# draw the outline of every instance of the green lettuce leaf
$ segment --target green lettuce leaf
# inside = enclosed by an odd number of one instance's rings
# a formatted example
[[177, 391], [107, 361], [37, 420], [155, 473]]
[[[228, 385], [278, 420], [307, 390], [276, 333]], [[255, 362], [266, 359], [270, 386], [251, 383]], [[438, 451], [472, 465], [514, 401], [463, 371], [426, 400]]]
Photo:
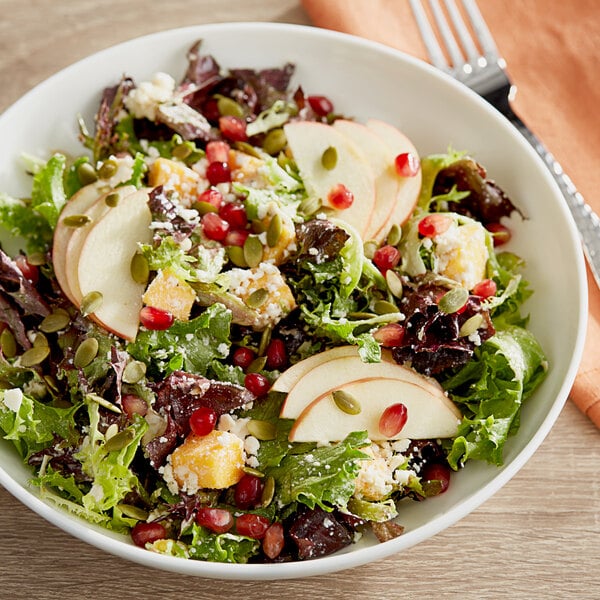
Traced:
[[52, 229], [55, 227], [60, 213], [67, 200], [63, 182], [63, 177], [66, 165], [66, 156], [56, 153], [47, 162], [45, 166], [36, 173], [33, 178], [31, 201], [32, 208], [45, 218]]
[[13, 236], [18, 236], [24, 240], [26, 249], [28, 253], [41, 252], [45, 252], [52, 240], [52, 230], [46, 219], [38, 213], [33, 211], [30, 203], [20, 199], [13, 198], [4, 193], [0, 193], [0, 224], [9, 233]]
[[235, 563], [247, 563], [249, 559], [257, 553], [260, 547], [260, 541], [250, 538], [232, 533], [216, 534], [210, 532], [206, 529], [194, 523], [192, 526], [192, 540], [188, 547], [189, 558], [214, 562]]

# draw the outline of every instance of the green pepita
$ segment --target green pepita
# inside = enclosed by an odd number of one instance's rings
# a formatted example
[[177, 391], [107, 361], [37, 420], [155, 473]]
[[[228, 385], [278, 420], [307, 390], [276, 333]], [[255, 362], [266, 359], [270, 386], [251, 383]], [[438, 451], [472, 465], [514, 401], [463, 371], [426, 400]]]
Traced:
[[225, 116], [234, 116], [240, 118], [244, 116], [244, 111], [241, 105], [234, 100], [228, 97], [219, 95], [217, 101], [217, 108], [220, 115]]
[[343, 390], [336, 390], [331, 393], [337, 407], [346, 414], [355, 415], [359, 414], [362, 410], [361, 405], [357, 398], [351, 394]]
[[49, 391], [53, 394], [57, 394], [60, 390], [56, 381], [53, 377], [49, 375], [45, 375], [43, 378]]
[[0, 347], [5, 358], [12, 358], [16, 356], [17, 350], [17, 346], [15, 338], [11, 330], [7, 328], [5, 328], [0, 335]]
[[253, 219], [251, 222], [252, 229], [253, 233], [259, 235], [267, 230], [265, 223], [261, 220], [257, 219]]
[[79, 228], [91, 223], [92, 219], [88, 215], [82, 214], [77, 214], [75, 215], [71, 215], [64, 218], [62, 222], [67, 227], [75, 228]]
[[121, 414], [122, 412], [118, 406], [98, 395], [93, 393], [91, 393], [86, 395], [86, 399], [92, 401], [105, 408], [117, 414]]
[[145, 285], [149, 278], [150, 270], [148, 260], [143, 254], [136, 252], [132, 258], [130, 268], [131, 278], [137, 283]]
[[255, 468], [245, 465], [242, 467], [242, 471], [247, 474], [262, 478], [264, 477], [264, 473]]
[[37, 332], [33, 340], [33, 346], [36, 347], [48, 347], [49, 345], [48, 341], [46, 337], [43, 333], [39, 332]]
[[101, 165], [98, 171], [98, 174], [101, 179], [109, 179], [115, 175], [117, 171], [118, 167], [117, 162], [113, 159], [106, 159]]
[[245, 301], [245, 303], [249, 308], [256, 309], [260, 308], [267, 300], [269, 295], [268, 291], [264, 288], [259, 288], [250, 294]]
[[99, 344], [96, 338], [91, 337], [82, 341], [75, 352], [74, 361], [75, 368], [85, 368], [95, 359], [98, 353]]
[[263, 489], [261, 495], [261, 506], [264, 508], [268, 507], [271, 503], [274, 497], [275, 493], [275, 479], [271, 476], [267, 476], [264, 483]]
[[298, 213], [306, 217], [314, 214], [319, 211], [322, 205], [320, 199], [314, 196], [310, 196], [302, 200], [298, 208]]
[[276, 247], [279, 241], [281, 235], [282, 227], [282, 221], [281, 217], [279, 213], [276, 213], [272, 218], [269, 224], [266, 237], [267, 241], [267, 245], [271, 248]]
[[232, 263], [237, 267], [244, 268], [248, 266], [245, 260], [243, 248], [239, 246], [228, 246], [226, 249], [227, 254], [230, 261]]
[[259, 159], [263, 158], [260, 152], [253, 146], [247, 142], [239, 141], [234, 143], [234, 148], [244, 153]]
[[267, 356], [259, 356], [250, 363], [246, 370], [246, 373], [258, 373], [264, 369], [266, 365], [267, 360]]
[[464, 322], [459, 331], [459, 337], [467, 337], [471, 335], [476, 332], [479, 327], [483, 324], [483, 317], [481, 313], [476, 313]]
[[276, 426], [268, 421], [252, 419], [247, 424], [248, 433], [260, 441], [272, 440], [276, 438], [277, 432]]
[[136, 506], [122, 503], [115, 505], [121, 512], [124, 516], [135, 519], [140, 521], [144, 521], [148, 518], [149, 514], [148, 512]]
[[332, 170], [336, 167], [338, 159], [338, 155], [337, 150], [334, 146], [330, 146], [325, 149], [321, 157], [321, 163], [324, 169], [328, 170]]
[[257, 267], [261, 263], [263, 256], [263, 246], [259, 238], [253, 235], [249, 235], [244, 244], [243, 249], [244, 258], [249, 268]]
[[447, 314], [453, 314], [464, 306], [468, 299], [469, 295], [468, 290], [462, 287], [456, 287], [451, 289], [442, 296], [438, 303], [439, 310]]
[[396, 272], [391, 269], [388, 269], [385, 276], [387, 285], [389, 290], [391, 294], [398, 298], [401, 298], [403, 294], [403, 286], [402, 281], [400, 277]]
[[77, 168], [77, 175], [82, 185], [86, 185], [94, 182], [98, 180], [98, 175], [96, 171], [92, 165], [88, 162], [82, 162]]
[[57, 332], [67, 327], [70, 322], [70, 317], [66, 310], [58, 309], [45, 317], [39, 327], [40, 330], [46, 333], [52, 333]]
[[190, 156], [195, 149], [188, 143], [183, 143], [176, 145], [173, 149], [172, 153], [173, 157], [183, 161]]
[[48, 346], [35, 346], [29, 349], [21, 356], [20, 361], [21, 366], [26, 367], [32, 367], [37, 365], [43, 362], [50, 354], [50, 350]]
[[103, 296], [101, 292], [95, 291], [91, 291], [82, 298], [80, 306], [81, 315], [86, 316], [93, 313], [99, 309], [102, 305], [103, 301]]
[[401, 241], [402, 235], [402, 231], [399, 225], [393, 224], [388, 233], [386, 241], [387, 245], [395, 246]]
[[355, 320], [361, 320], [370, 319], [377, 316], [373, 313], [366, 312], [360, 311], [354, 311], [356, 312], [352, 312], [348, 313], [348, 318]]
[[387, 314], [392, 313], [399, 312], [398, 307], [394, 304], [390, 302], [383, 300], [379, 300], [374, 303], [373, 308], [374, 312], [379, 315]]
[[117, 433], [105, 442], [104, 446], [104, 450], [108, 452], [118, 451], [128, 446], [134, 438], [135, 434], [133, 430], [129, 429], [125, 429]]
[[268, 132], [264, 139], [262, 147], [265, 152], [273, 156], [285, 148], [287, 144], [287, 139], [284, 130], [281, 128], [277, 128]]
[[198, 213], [202, 216], [210, 212], [218, 212], [218, 207], [213, 204], [209, 202], [203, 201], [199, 201], [194, 203], [193, 207], [198, 211]]
[[105, 198], [105, 203], [108, 207], [113, 208], [117, 206], [120, 200], [120, 196], [118, 192], [113, 192], [108, 194]]
[[257, 351], [258, 356], [264, 356], [266, 352], [268, 346], [271, 340], [272, 332], [272, 326], [268, 326], [261, 332], [261, 337]]
[[369, 259], [369, 260], [373, 259], [376, 250], [378, 249], [379, 245], [376, 241], [370, 240], [365, 242], [363, 246], [363, 250], [365, 257]]
[[27, 261], [30, 265], [35, 266], [40, 266], [46, 264], [46, 257], [44, 253], [40, 252], [36, 252], [28, 255], [27, 257]]
[[133, 360], [126, 365], [123, 372], [122, 379], [125, 383], [134, 384], [138, 382], [145, 376], [146, 372], [146, 364], [140, 361]]

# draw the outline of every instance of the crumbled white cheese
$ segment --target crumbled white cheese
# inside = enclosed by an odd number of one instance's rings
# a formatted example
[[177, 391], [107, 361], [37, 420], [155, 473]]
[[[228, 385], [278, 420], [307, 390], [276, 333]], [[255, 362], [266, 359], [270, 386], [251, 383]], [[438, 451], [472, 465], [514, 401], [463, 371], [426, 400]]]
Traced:
[[6, 407], [16, 413], [18, 413], [23, 399], [23, 395], [22, 391], [18, 388], [12, 388], [14, 389], [9, 389], [4, 392], [3, 402]]
[[125, 106], [135, 118], [146, 118], [151, 121], [155, 121], [158, 106], [169, 101], [173, 98], [175, 87], [175, 81], [170, 75], [160, 72], [154, 75], [151, 81], [142, 82], [137, 87], [130, 91], [125, 100]]

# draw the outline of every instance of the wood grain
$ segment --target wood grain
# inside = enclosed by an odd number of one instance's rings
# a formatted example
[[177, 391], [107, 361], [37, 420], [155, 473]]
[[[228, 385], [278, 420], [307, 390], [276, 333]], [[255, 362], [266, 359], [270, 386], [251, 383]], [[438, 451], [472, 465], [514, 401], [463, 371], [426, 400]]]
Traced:
[[[569, 402], [546, 440], [525, 467], [487, 503], [438, 536], [394, 557], [349, 571], [309, 579], [267, 583], [212, 581], [155, 571], [121, 560], [78, 541], [43, 520], [0, 488], [0, 598], [36, 600], [150, 598], [238, 598], [253, 599], [355, 598], [359, 593], [375, 600], [403, 598], [526, 599], [600, 598], [600, 432]], [[146, 33], [197, 23], [239, 20], [282, 21], [309, 24], [308, 18], [296, 0], [176, 0], [169, 2], [134, 0], [52, 0], [0, 0], [0, 111], [6, 108], [34, 85], [73, 62], [109, 45]]]

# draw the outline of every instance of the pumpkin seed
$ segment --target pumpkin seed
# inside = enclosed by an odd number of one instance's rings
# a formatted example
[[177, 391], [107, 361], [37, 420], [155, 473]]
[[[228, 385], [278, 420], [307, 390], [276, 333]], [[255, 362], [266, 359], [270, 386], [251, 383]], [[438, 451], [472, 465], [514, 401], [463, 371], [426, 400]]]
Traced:
[[398, 307], [392, 303], [384, 300], [379, 300], [374, 303], [373, 308], [374, 312], [379, 315], [394, 313], [399, 311]]
[[99, 344], [97, 338], [90, 337], [81, 342], [75, 353], [74, 362], [75, 367], [80, 368], [84, 368], [90, 364], [97, 357]]
[[247, 368], [245, 373], [257, 373], [263, 370], [266, 365], [267, 360], [267, 356], [260, 356], [253, 360]]
[[352, 312], [348, 313], [348, 317], [355, 320], [361, 320], [370, 319], [377, 316], [373, 313], [364, 312], [360, 311], [355, 311], [357, 312]]
[[281, 235], [282, 229], [282, 220], [279, 212], [272, 217], [267, 230], [267, 234], [266, 238], [268, 246], [272, 248], [276, 247], [279, 241]]
[[262, 147], [265, 152], [273, 156], [279, 152], [284, 149], [287, 144], [287, 139], [284, 130], [281, 128], [277, 128], [268, 132], [264, 139]]
[[55, 394], [59, 393], [60, 389], [59, 391], [58, 385], [55, 379], [49, 375], [45, 375], [43, 378], [45, 382], [47, 387], [51, 393]]
[[29, 349], [21, 356], [20, 361], [21, 366], [26, 367], [32, 367], [37, 365], [43, 362], [50, 354], [50, 350], [48, 346], [35, 346]]
[[86, 316], [98, 310], [101, 306], [103, 302], [103, 296], [101, 292], [95, 291], [91, 291], [83, 297], [80, 306], [80, 311], [83, 316]]
[[321, 164], [325, 170], [333, 170], [337, 164], [338, 159], [338, 155], [337, 150], [334, 146], [330, 146], [325, 149], [321, 157]]
[[39, 327], [40, 330], [46, 333], [50, 333], [57, 332], [65, 328], [70, 322], [70, 317], [68, 313], [62, 309], [57, 309], [44, 318]]
[[117, 162], [113, 159], [106, 159], [101, 165], [98, 171], [98, 174], [101, 179], [108, 179], [112, 177], [116, 174], [118, 167]]
[[397, 298], [401, 298], [403, 294], [403, 286], [402, 281], [398, 274], [391, 269], [388, 269], [385, 276], [387, 285], [390, 292]]
[[124, 516], [135, 519], [140, 521], [144, 521], [148, 518], [149, 514], [148, 512], [138, 507], [128, 504], [120, 503], [115, 506], [121, 511]]
[[245, 260], [243, 248], [239, 246], [228, 246], [226, 249], [229, 259], [236, 267], [244, 268], [248, 266]]
[[259, 238], [250, 234], [244, 243], [243, 250], [244, 258], [248, 266], [251, 268], [257, 267], [261, 263], [263, 256], [263, 247]]
[[15, 338], [11, 330], [7, 328], [5, 328], [0, 335], [0, 347], [5, 358], [15, 358], [17, 351], [17, 347]]
[[438, 303], [439, 310], [444, 313], [449, 314], [454, 313], [464, 306], [468, 299], [469, 295], [468, 290], [462, 287], [456, 287], [451, 289], [442, 296]]
[[388, 233], [386, 241], [388, 245], [395, 246], [401, 241], [402, 234], [402, 230], [397, 224], [393, 224]]
[[75, 228], [79, 228], [89, 224], [92, 220], [88, 215], [82, 214], [77, 214], [75, 215], [71, 215], [64, 218], [62, 222], [67, 227]]
[[218, 208], [213, 204], [209, 202], [203, 201], [199, 201], [194, 203], [194, 207], [198, 212], [202, 216], [210, 212], [218, 212]]
[[219, 95], [217, 97], [217, 108], [220, 115], [224, 116], [228, 116], [243, 117], [244, 113], [242, 106], [234, 100], [228, 97]]
[[274, 497], [275, 491], [275, 479], [271, 476], [267, 476], [264, 483], [263, 489], [261, 495], [261, 506], [264, 508], [268, 507], [271, 503]]
[[104, 434], [105, 441], [107, 441], [119, 432], [119, 428], [117, 424], [115, 423], [111, 423], [113, 424], [109, 425]]
[[136, 252], [133, 256], [131, 261], [130, 270], [131, 276], [133, 280], [137, 283], [142, 284], [146, 284], [148, 280], [150, 271], [149, 266], [148, 260], [143, 254]]
[[172, 154], [174, 158], [176, 158], [180, 160], [184, 160], [190, 156], [194, 149], [189, 143], [183, 143], [176, 145], [173, 149]]
[[272, 331], [272, 327], [268, 326], [262, 331], [261, 338], [257, 351], [258, 356], [263, 356], [266, 352], [266, 350], [271, 340]]
[[86, 395], [86, 399], [92, 401], [109, 410], [115, 413], [120, 414], [122, 413], [121, 409], [117, 406], [109, 401], [94, 393], [90, 393]]
[[253, 146], [247, 142], [238, 141], [234, 143], [235, 149], [239, 150], [244, 153], [259, 159], [263, 158], [260, 152]]
[[96, 171], [92, 165], [88, 162], [82, 162], [77, 168], [77, 175], [82, 185], [86, 185], [94, 182], [98, 180], [98, 175]]
[[40, 266], [46, 264], [46, 258], [45, 254], [41, 252], [33, 253], [27, 256], [27, 261], [30, 265], [35, 266]]
[[255, 468], [244, 465], [242, 468], [242, 471], [247, 474], [252, 475], [253, 475], [260, 478], [264, 477], [264, 473]]
[[104, 443], [104, 447], [105, 451], [109, 452], [118, 451], [128, 446], [135, 437], [135, 433], [130, 429], [126, 429], [117, 433]]
[[108, 207], [113, 208], [117, 206], [120, 200], [120, 196], [118, 192], [113, 192], [108, 194], [105, 198], [105, 203]]
[[248, 432], [253, 436], [260, 441], [272, 440], [276, 438], [277, 432], [276, 426], [268, 421], [252, 419], [247, 424]]
[[317, 212], [321, 207], [321, 200], [314, 196], [309, 196], [303, 200], [300, 204], [298, 208], [299, 213], [305, 216], [309, 216]]
[[49, 346], [48, 341], [46, 337], [43, 333], [39, 332], [37, 332], [33, 340], [33, 346], [36, 347], [47, 347]]
[[361, 405], [357, 398], [351, 394], [342, 390], [336, 390], [331, 393], [337, 407], [346, 414], [355, 415], [359, 414], [362, 410]]
[[258, 235], [266, 231], [267, 229], [263, 221], [262, 221], [258, 219], [254, 219], [251, 223], [253, 232]]
[[249, 308], [256, 309], [260, 308], [267, 300], [269, 295], [268, 291], [264, 288], [259, 288], [250, 294], [245, 301], [245, 303]]
[[368, 240], [370, 241], [365, 242], [363, 246], [363, 250], [365, 257], [371, 260], [374, 257], [375, 253], [379, 246], [377, 242], [373, 240]]
[[479, 327], [483, 324], [483, 317], [480, 313], [476, 313], [476, 314], [472, 316], [463, 323], [459, 330], [459, 337], [467, 337], [476, 332]]
[[135, 360], [128, 363], [124, 369], [122, 376], [122, 380], [126, 383], [130, 384], [134, 384], [138, 382], [145, 376], [146, 370], [146, 364], [140, 361]]

